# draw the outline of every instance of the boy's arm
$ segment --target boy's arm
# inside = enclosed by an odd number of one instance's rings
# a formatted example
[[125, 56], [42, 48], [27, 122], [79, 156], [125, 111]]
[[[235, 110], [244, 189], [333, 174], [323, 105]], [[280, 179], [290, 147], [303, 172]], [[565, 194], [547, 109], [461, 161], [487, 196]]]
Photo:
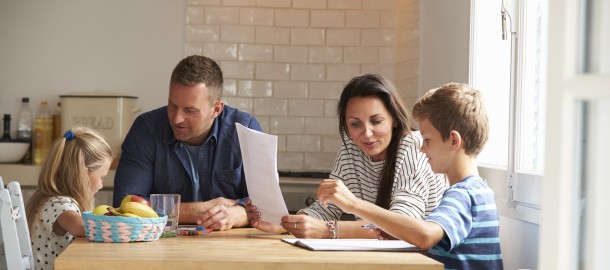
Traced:
[[437, 244], [443, 238], [445, 233], [441, 226], [435, 223], [421, 220], [408, 216], [390, 211], [368, 202], [359, 199], [353, 195], [341, 181], [327, 179], [322, 182], [318, 190], [318, 198], [323, 205], [331, 202], [338, 206], [346, 212], [354, 214], [376, 225], [381, 229], [395, 237], [410, 243], [422, 249], [428, 249]]

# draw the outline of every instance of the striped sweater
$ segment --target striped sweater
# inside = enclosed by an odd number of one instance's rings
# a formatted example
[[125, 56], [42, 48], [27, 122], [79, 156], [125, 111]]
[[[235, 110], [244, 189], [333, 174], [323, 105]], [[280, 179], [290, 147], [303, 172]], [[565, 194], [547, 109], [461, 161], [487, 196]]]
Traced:
[[431, 257], [443, 263], [446, 269], [503, 269], [502, 259], [499, 236], [499, 221], [493, 191], [489, 188], [484, 180], [477, 176], [469, 176], [449, 188], [445, 193], [438, 207], [425, 220], [439, 224], [445, 232], [444, 238], [428, 251]]
[[[425, 218], [439, 203], [443, 193], [448, 187], [448, 183], [444, 175], [433, 173], [425, 155], [419, 151], [423, 141], [421, 135], [417, 130], [404, 137], [399, 146], [395, 171], [390, 210], [421, 219]], [[379, 178], [385, 161], [373, 161], [361, 151], [353, 141], [348, 138], [340, 149], [329, 177], [333, 179], [342, 180], [351, 192], [357, 197], [368, 202], [375, 203], [379, 185]], [[331, 203], [327, 208], [316, 202], [310, 206], [299, 211], [322, 220], [339, 220], [343, 211]]]

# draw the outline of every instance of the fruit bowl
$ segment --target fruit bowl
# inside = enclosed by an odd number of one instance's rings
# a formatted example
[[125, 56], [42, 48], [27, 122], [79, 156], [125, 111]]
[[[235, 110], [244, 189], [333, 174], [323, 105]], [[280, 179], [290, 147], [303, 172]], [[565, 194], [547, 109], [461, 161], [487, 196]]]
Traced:
[[85, 227], [85, 235], [91, 242], [130, 242], [153, 241], [158, 240], [164, 230], [167, 220], [167, 216], [165, 215], [155, 218], [143, 218], [116, 216], [94, 215], [89, 211], [82, 214]]
[[16, 163], [20, 161], [25, 155], [29, 148], [29, 142], [9, 141], [0, 141], [0, 163]]

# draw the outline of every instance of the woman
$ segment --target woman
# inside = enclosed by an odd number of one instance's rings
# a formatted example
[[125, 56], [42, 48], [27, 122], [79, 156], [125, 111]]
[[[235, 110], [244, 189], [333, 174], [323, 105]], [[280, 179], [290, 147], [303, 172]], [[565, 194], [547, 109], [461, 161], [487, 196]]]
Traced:
[[[366, 74], [352, 79], [345, 87], [341, 95], [337, 110], [339, 117], [339, 131], [343, 142], [329, 178], [341, 180], [357, 198], [374, 203], [382, 208], [421, 219], [425, 218], [437, 205], [448, 186], [446, 178], [442, 175], [433, 173], [424, 154], [418, 152], [423, 142], [420, 133], [411, 129], [412, 121], [399, 94], [391, 82], [380, 75]], [[255, 205], [248, 201], [246, 205], [247, 214], [252, 226], [265, 232], [289, 232], [300, 238], [375, 238], [374, 234], [361, 226], [369, 222], [358, 217], [354, 221], [338, 221], [343, 213], [341, 209], [331, 204], [326, 207], [317, 202], [293, 215], [283, 216], [281, 226], [262, 221]]]

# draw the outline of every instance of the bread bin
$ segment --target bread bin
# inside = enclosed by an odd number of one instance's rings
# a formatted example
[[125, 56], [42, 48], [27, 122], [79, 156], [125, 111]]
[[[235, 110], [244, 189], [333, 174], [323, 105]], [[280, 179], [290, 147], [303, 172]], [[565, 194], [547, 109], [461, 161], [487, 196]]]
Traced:
[[137, 114], [140, 110], [136, 105], [136, 101], [137, 97], [111, 92], [96, 92], [66, 94], [68, 95], [60, 95], [62, 107], [61, 116], [61, 127], [64, 132], [74, 127], [83, 126], [94, 129], [101, 133], [111, 146], [114, 159], [120, 157], [121, 149], [121, 145]]

